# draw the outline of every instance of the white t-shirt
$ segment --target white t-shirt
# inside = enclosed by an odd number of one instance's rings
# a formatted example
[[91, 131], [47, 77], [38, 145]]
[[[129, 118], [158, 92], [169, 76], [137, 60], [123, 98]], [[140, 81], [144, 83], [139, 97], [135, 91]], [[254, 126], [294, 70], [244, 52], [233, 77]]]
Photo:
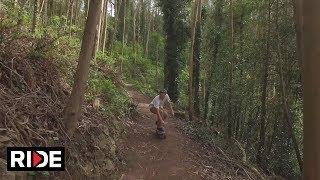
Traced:
[[149, 106], [152, 107], [154, 107], [159, 108], [159, 107], [163, 108], [166, 102], [168, 103], [170, 102], [170, 98], [168, 94], [166, 94], [164, 99], [162, 100], [160, 99], [160, 95], [157, 95], [152, 101]]

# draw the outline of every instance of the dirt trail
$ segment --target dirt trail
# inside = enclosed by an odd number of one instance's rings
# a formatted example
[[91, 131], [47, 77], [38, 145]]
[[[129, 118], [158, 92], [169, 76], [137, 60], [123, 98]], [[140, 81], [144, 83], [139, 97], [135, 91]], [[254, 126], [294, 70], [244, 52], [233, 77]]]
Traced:
[[129, 90], [130, 94], [138, 105], [138, 118], [124, 122], [128, 127], [129, 133], [127, 138], [125, 141], [125, 155], [128, 161], [128, 168], [127, 172], [124, 172], [121, 178], [123, 180], [154, 180], [181, 179], [185, 180], [190, 179], [194, 180], [201, 179], [244, 179], [243, 175], [235, 173], [236, 174], [221, 171], [221, 163], [216, 159], [212, 158], [216, 152], [209, 152], [203, 148], [202, 148], [200, 144], [191, 139], [177, 128], [183, 123], [177, 119], [169, 118], [168, 122], [165, 126], [167, 138], [163, 140], [155, 137], [155, 116], [149, 111], [148, 106], [150, 99], [135, 91]]

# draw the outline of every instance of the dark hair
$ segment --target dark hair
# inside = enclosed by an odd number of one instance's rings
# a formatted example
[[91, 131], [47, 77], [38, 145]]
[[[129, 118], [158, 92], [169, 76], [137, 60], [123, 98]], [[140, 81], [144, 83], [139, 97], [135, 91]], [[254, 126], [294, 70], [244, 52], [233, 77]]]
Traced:
[[165, 89], [161, 90], [160, 89], [159, 93], [166, 93], [167, 95], [167, 90]]

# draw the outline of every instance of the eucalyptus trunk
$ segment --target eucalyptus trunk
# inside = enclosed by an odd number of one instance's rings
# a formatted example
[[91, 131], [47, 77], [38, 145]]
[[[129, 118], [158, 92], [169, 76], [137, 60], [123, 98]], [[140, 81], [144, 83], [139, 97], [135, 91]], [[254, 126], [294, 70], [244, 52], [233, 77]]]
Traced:
[[319, 46], [320, 48], [320, 22], [319, 24], [320, 14], [319, 8], [320, 6], [320, 1], [316, 0], [310, 0], [302, 2], [303, 9], [301, 15], [303, 19], [302, 40], [302, 56], [303, 62], [302, 66], [303, 72], [303, 93], [304, 97], [303, 101], [304, 121], [304, 154], [304, 180], [313, 180], [320, 179], [320, 140], [320, 110], [320, 80], [319, 82], [320, 73], [319, 69], [320, 65], [319, 57], [320, 51]]
[[264, 74], [262, 79], [261, 94], [261, 109], [260, 124], [259, 139], [259, 143], [257, 155], [257, 162], [260, 166], [264, 168], [266, 167], [265, 150], [266, 130], [266, 111], [267, 89], [268, 85], [269, 67], [270, 62], [271, 58], [270, 45], [270, 40], [271, 36], [270, 36], [271, 16], [271, 4], [272, 3], [268, 2], [268, 24], [267, 29], [266, 46], [266, 50], [264, 59], [263, 72]]
[[194, 117], [194, 84], [193, 86], [194, 80], [193, 81], [194, 76], [193, 74], [194, 70], [194, 55], [195, 47], [194, 49], [195, 41], [196, 29], [198, 18], [199, 13], [198, 13], [201, 8], [201, 0], [196, 0], [194, 3], [192, 23], [191, 46], [188, 64], [189, 70], [189, 90], [188, 95], [189, 93], [188, 108], [188, 112], [189, 120], [192, 121]]
[[38, 0], [34, 0], [33, 13], [32, 27], [31, 30], [32, 33], [35, 33], [37, 25], [38, 17]]
[[99, 18], [101, 14], [102, 1], [91, 1], [88, 16], [85, 27], [84, 34], [82, 41], [81, 49], [78, 63], [75, 76], [75, 79], [70, 97], [70, 98], [64, 110], [64, 120], [66, 129], [69, 136], [73, 136], [74, 132], [76, 128], [76, 125], [81, 115], [81, 111], [84, 100], [84, 96], [89, 72], [90, 62], [94, 48], [95, 41], [94, 41], [96, 33], [96, 28], [99, 22]]

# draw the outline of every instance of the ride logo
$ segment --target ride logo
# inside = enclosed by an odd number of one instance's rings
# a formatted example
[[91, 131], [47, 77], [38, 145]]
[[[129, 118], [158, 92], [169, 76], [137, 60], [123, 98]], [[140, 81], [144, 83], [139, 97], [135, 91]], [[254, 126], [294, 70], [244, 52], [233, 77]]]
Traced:
[[7, 171], [65, 171], [65, 151], [63, 147], [7, 147]]

